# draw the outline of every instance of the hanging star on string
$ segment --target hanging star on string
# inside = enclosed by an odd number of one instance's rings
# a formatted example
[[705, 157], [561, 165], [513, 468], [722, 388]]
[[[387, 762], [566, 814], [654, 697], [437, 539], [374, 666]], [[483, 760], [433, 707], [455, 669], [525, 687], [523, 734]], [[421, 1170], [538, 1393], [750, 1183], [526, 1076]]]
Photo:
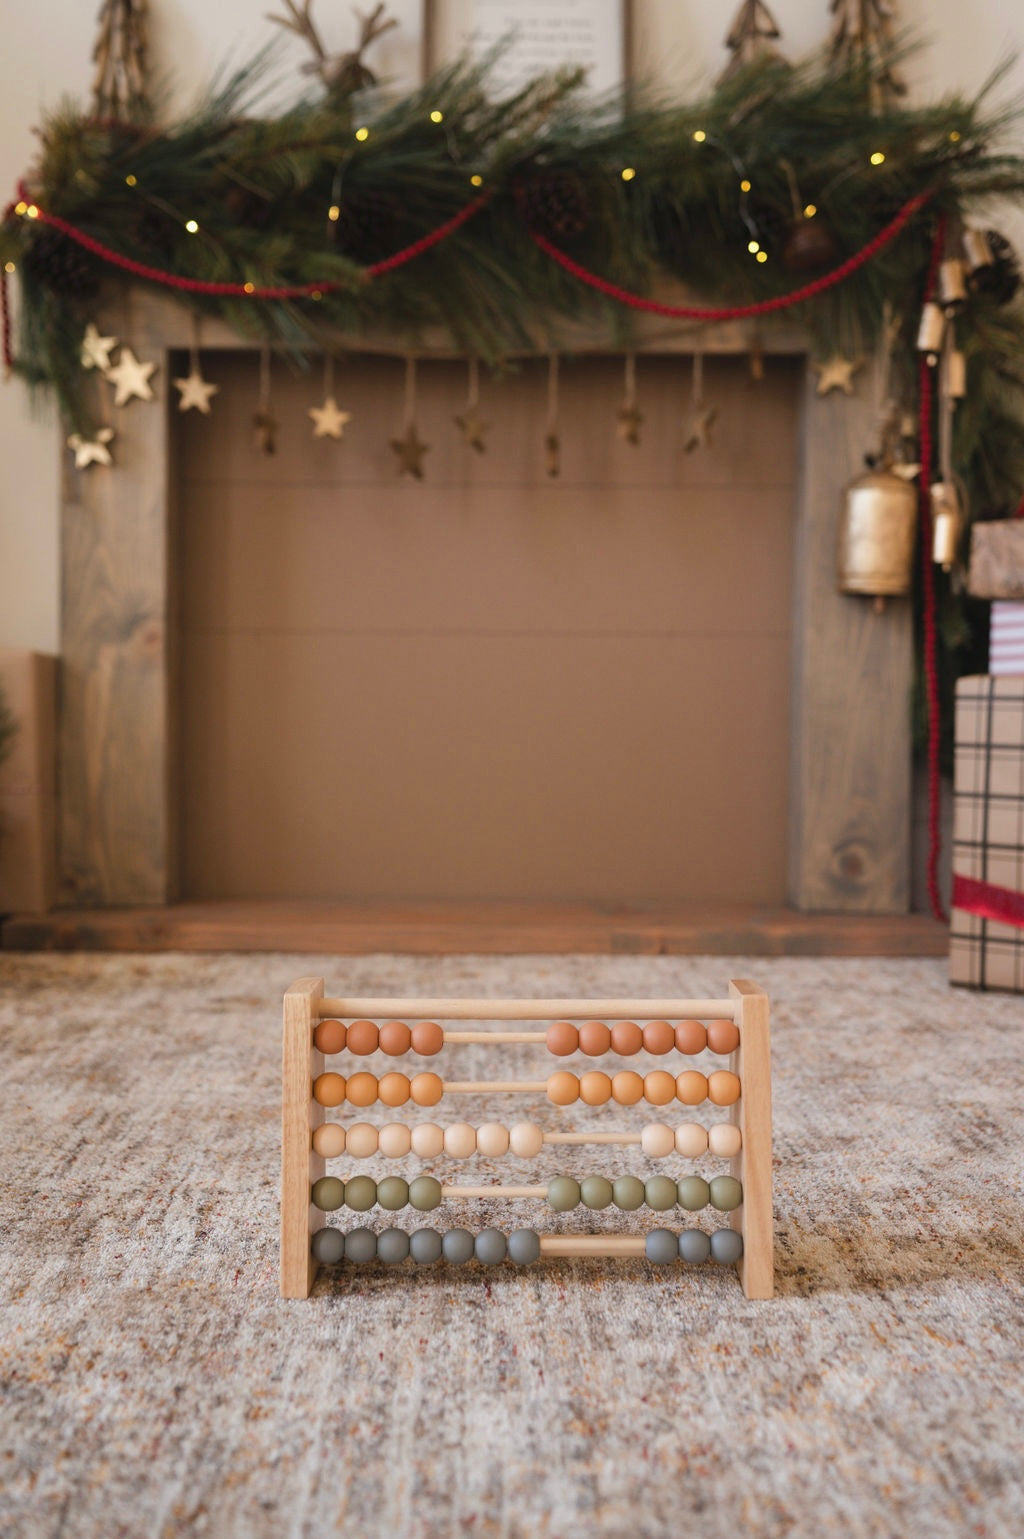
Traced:
[[152, 362], [142, 362], [136, 358], [131, 348], [124, 346], [116, 365], [108, 369], [107, 377], [115, 386], [115, 397], [114, 404], [118, 407], [124, 407], [132, 398], [137, 398], [148, 402], [153, 400], [153, 392], [149, 381], [156, 368], [156, 364]]
[[684, 451], [688, 454], [700, 449], [712, 447], [712, 430], [718, 417], [718, 408], [702, 406], [694, 410], [689, 423], [688, 435], [684, 443]]
[[465, 441], [468, 446], [481, 453], [486, 451], [485, 435], [490, 426], [489, 422], [483, 420], [477, 412], [475, 407], [470, 406], [460, 415], [455, 416], [454, 421], [462, 433]]
[[550, 431], [546, 436], [544, 441], [545, 453], [545, 469], [548, 477], [553, 478], [560, 476], [560, 456], [561, 446], [559, 434]]
[[617, 415], [618, 426], [617, 431], [620, 438], [632, 445], [639, 445], [641, 438], [640, 429], [645, 419], [643, 415], [635, 404], [622, 405]]
[[277, 421], [269, 411], [261, 410], [254, 414], [253, 421], [255, 446], [258, 451], [268, 456], [276, 454], [276, 434], [278, 425]]
[[333, 395], [327, 395], [322, 406], [308, 408], [308, 414], [314, 423], [313, 434], [314, 438], [327, 437], [338, 440], [342, 439], [345, 426], [351, 421], [351, 413], [339, 409]]
[[113, 428], [105, 427], [98, 430], [92, 439], [85, 438], [76, 432], [67, 438], [68, 447], [74, 451], [76, 469], [83, 469], [93, 464], [108, 466], [113, 464], [112, 457], [108, 446], [115, 436]]
[[90, 322], [87, 326], [81, 345], [80, 356], [81, 366], [86, 369], [96, 369], [105, 374], [111, 369], [110, 354], [117, 345], [117, 338], [113, 336], [104, 336], [100, 334], [95, 324]]
[[408, 475], [419, 480], [423, 480], [423, 457], [431, 448], [419, 439], [415, 423], [410, 423], [403, 437], [390, 440], [390, 447], [397, 456], [399, 464], [399, 474]]
[[180, 393], [178, 408], [182, 413], [194, 408], [206, 416], [211, 414], [211, 397], [219, 392], [219, 385], [204, 380], [197, 362], [193, 362], [187, 377], [173, 379], [174, 386]]
[[861, 362], [838, 355], [822, 363], [816, 363], [814, 367], [819, 376], [817, 387], [817, 394], [823, 396], [834, 390], [840, 390], [848, 396], [854, 393], [853, 375], [861, 368]]

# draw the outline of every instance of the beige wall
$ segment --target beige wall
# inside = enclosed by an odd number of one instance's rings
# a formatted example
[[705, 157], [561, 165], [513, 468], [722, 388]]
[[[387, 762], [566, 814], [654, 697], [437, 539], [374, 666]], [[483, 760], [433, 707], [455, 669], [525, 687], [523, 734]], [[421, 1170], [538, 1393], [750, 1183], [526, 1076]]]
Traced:
[[[21, 385], [10, 383], [0, 397], [0, 644], [54, 650], [58, 643], [58, 519], [56, 427], [46, 408], [34, 415]], [[96, 0], [39, 0], [34, 4], [7, 5], [4, 17], [4, 52], [0, 96], [0, 188], [7, 190], [31, 160], [35, 144], [31, 127], [66, 94], [83, 96], [88, 89]], [[921, 94], [980, 85], [994, 63], [1013, 48], [1024, 48], [1024, 10], [1009, 0], [902, 0], [901, 15], [932, 42], [926, 54], [914, 63], [915, 89]], [[226, 58], [241, 59], [271, 31], [260, 7], [247, 0], [153, 0], [153, 53], [158, 70], [170, 79], [172, 105], [186, 103], [206, 74]], [[724, 0], [635, 0], [638, 68], [680, 94], [720, 66], [722, 37], [734, 6]], [[792, 55], [817, 43], [827, 29], [827, 0], [775, 0], [774, 9]], [[1018, 59], [1004, 90], [1024, 90], [1024, 64]]]

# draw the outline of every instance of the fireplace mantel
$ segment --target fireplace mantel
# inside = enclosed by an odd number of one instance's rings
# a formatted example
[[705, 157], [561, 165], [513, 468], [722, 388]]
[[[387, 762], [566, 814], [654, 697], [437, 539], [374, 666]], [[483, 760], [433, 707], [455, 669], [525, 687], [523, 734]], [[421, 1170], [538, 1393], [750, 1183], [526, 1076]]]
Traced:
[[[117, 295], [102, 314], [103, 328], [129, 341], [138, 355], [160, 361], [157, 406], [128, 408], [116, 442], [117, 470], [74, 471], [64, 456], [62, 515], [62, 623], [59, 746], [59, 902], [74, 907], [165, 904], [178, 896], [176, 816], [185, 788], [178, 784], [176, 742], [176, 573], [167, 353], [194, 343], [192, 313], [161, 296], [137, 289]], [[792, 904], [807, 911], [905, 912], [909, 904], [912, 637], [909, 601], [891, 601], [879, 615], [868, 601], [836, 593], [836, 524], [844, 485], [859, 469], [876, 420], [867, 390], [854, 397], [817, 395], [815, 375], [807, 368], [802, 389], [794, 581], [789, 890]], [[789, 324], [753, 331], [748, 323], [680, 327], [644, 316], [628, 338], [640, 353], [746, 354], [757, 341], [767, 354], [807, 355], [808, 336]], [[556, 341], [538, 341], [538, 349], [621, 351], [625, 338], [594, 329], [564, 327]], [[203, 323], [202, 347], [238, 349], [249, 345], [217, 322]], [[404, 352], [397, 340], [370, 336], [347, 347]], [[453, 356], [426, 343], [421, 356]], [[756, 761], [759, 745], [751, 735], [749, 754]]]

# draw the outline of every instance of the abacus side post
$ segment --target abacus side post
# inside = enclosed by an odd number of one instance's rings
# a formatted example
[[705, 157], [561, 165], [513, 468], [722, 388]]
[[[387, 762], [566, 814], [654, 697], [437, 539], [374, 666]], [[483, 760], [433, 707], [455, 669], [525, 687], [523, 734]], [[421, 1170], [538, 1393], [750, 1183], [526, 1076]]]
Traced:
[[323, 1215], [310, 1204], [310, 1183], [325, 1173], [324, 1160], [311, 1151], [311, 1130], [323, 1120], [323, 1111], [311, 1097], [312, 1079], [323, 1070], [323, 1056], [313, 1048], [313, 1032], [317, 1022], [317, 1001], [325, 994], [323, 978], [304, 978], [295, 982], [284, 996], [282, 1052], [282, 1138], [280, 1292], [286, 1298], [308, 1298], [318, 1267], [311, 1254], [311, 1234], [323, 1224]]
[[729, 1221], [743, 1234], [744, 1252], [738, 1270], [746, 1298], [771, 1299], [774, 1291], [770, 1037], [770, 1008], [768, 995], [747, 980], [730, 981], [730, 994], [739, 999], [740, 1046], [732, 1056], [732, 1069], [740, 1076], [742, 1090], [739, 1102], [731, 1109], [731, 1119], [741, 1127], [742, 1149], [732, 1165], [733, 1173], [743, 1182], [743, 1203]]

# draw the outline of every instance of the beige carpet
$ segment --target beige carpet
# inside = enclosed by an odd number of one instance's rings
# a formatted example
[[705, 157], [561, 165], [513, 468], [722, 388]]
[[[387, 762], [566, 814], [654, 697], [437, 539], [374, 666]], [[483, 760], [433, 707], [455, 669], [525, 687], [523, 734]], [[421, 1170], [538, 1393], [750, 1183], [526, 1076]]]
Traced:
[[[0, 1533], [30, 1539], [46, 1536], [354, 1536], [501, 1536], [841, 1536], [1017, 1537], [1024, 1533], [1022, 1190], [1024, 1002], [948, 990], [940, 962], [671, 958], [366, 958], [6, 956], [0, 960], [2, 1055], [2, 1443]], [[307, 1302], [281, 1303], [276, 1288], [278, 996], [293, 976], [313, 972], [344, 992], [709, 994], [747, 973], [774, 995], [778, 1298], [746, 1304], [731, 1271], [651, 1271], [645, 1263], [546, 1263], [527, 1269], [342, 1269]], [[636, 1157], [598, 1150], [561, 1168], [655, 1170]], [[465, 1049], [459, 1064], [476, 1073], [488, 1049]]]

